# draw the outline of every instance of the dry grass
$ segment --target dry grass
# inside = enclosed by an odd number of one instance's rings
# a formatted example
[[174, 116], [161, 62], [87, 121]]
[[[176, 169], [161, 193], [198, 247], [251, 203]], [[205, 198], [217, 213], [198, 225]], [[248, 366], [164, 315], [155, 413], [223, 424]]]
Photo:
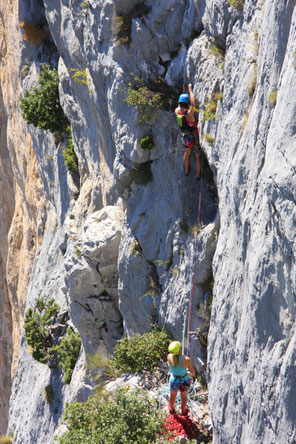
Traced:
[[38, 46], [45, 40], [46, 36], [46, 32], [42, 29], [30, 22], [21, 22], [19, 27], [23, 28], [23, 40], [34, 46]]
[[242, 128], [241, 126], [242, 131], [242, 133], [245, 129], [247, 125], [249, 117], [249, 112], [250, 111], [246, 110], [243, 117], [242, 122]]
[[245, 0], [228, 0], [228, 2], [232, 8], [237, 9], [235, 10], [241, 11], [243, 9], [244, 1]]
[[215, 144], [214, 143], [214, 137], [209, 134], [205, 134], [204, 137], [205, 141], [207, 142], [211, 145]]
[[274, 108], [277, 102], [277, 89], [274, 89], [270, 94], [268, 100], [270, 104], [271, 104]]

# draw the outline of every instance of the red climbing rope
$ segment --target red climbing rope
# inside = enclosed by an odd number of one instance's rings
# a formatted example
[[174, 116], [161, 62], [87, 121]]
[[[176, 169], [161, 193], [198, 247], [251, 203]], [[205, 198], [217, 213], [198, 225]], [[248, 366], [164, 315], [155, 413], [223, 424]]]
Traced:
[[187, 345], [187, 356], [189, 356], [189, 350], [190, 334], [190, 330], [192, 311], [193, 296], [194, 290], [194, 285], [196, 273], [197, 265], [197, 247], [198, 243], [199, 223], [200, 212], [201, 200], [202, 176], [203, 166], [203, 155], [202, 153], [201, 164], [201, 174], [199, 192], [198, 199], [198, 203], [197, 224], [197, 228], [195, 242], [195, 252], [193, 273], [192, 282], [190, 301], [189, 317], [188, 324]]

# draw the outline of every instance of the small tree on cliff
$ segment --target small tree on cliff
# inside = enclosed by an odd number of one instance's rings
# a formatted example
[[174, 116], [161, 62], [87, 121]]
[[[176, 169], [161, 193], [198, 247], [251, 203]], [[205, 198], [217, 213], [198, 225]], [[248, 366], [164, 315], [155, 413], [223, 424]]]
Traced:
[[54, 323], [59, 312], [60, 307], [55, 302], [53, 298], [46, 303], [44, 301], [43, 296], [37, 300], [34, 310], [30, 308], [26, 312], [24, 325], [25, 331], [25, 335], [27, 342], [32, 348], [32, 354], [33, 358], [42, 363], [47, 363], [52, 356], [53, 339], [51, 335], [50, 328]]
[[59, 84], [59, 77], [56, 69], [50, 69], [49, 65], [45, 64], [41, 64], [41, 72], [39, 80], [40, 87], [36, 87], [31, 91], [26, 90], [24, 96], [21, 100], [20, 107], [23, 113], [24, 118], [28, 123], [45, 130], [49, 130], [53, 133], [64, 133], [68, 123], [68, 121], [61, 107], [59, 97], [59, 92], [58, 88]]

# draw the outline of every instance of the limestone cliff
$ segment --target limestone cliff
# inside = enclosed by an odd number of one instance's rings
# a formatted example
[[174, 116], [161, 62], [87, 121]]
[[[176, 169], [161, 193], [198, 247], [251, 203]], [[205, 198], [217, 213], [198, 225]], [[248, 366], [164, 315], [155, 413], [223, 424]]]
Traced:
[[[1, 190], [1, 276], [6, 283], [1, 288], [1, 353], [6, 359], [0, 364], [1, 416], [3, 433], [8, 421], [16, 443], [50, 443], [67, 401], [86, 399], [92, 388], [85, 374], [85, 354], [97, 351], [110, 354], [121, 335], [147, 331], [152, 321], [165, 325], [172, 335], [181, 338], [184, 310], [189, 301], [195, 250], [194, 244], [199, 190], [202, 195], [196, 278], [194, 287], [190, 353], [196, 363], [206, 363], [215, 443], [259, 443], [295, 442], [295, 278], [295, 158], [296, 20], [294, 0], [173, 0], [167, 1], [99, 0], [1, 0], [1, 150], [0, 154]], [[70, 386], [63, 384], [59, 371], [34, 361], [28, 349], [22, 328], [25, 309], [32, 306], [41, 295], [47, 300], [54, 296], [81, 334], [83, 346]], [[67, 170], [63, 155], [65, 143], [49, 132], [26, 124], [21, 115], [19, 103], [24, 91], [37, 85], [41, 62], [58, 68], [60, 101], [71, 126], [73, 142], [79, 165], [76, 175]], [[193, 171], [187, 178], [183, 174], [181, 138], [172, 112], [184, 82], [192, 82], [200, 113], [199, 127], [204, 155], [203, 181], [196, 182]], [[139, 107], [129, 106], [126, 100], [129, 82], [135, 82], [135, 76], [143, 80], [153, 93], [162, 93], [166, 102], [143, 119]], [[136, 185], [130, 173], [133, 168], [151, 176], [152, 180], [143, 185]], [[43, 392], [49, 381], [55, 389], [54, 404], [46, 403]], [[154, 147], [151, 151], [142, 149], [139, 141], [146, 135], [153, 135]], [[210, 287], [215, 281], [210, 328], [207, 342]], [[8, 416], [9, 379], [14, 376]], [[74, 82], [77, 71], [83, 72], [82, 82]]]

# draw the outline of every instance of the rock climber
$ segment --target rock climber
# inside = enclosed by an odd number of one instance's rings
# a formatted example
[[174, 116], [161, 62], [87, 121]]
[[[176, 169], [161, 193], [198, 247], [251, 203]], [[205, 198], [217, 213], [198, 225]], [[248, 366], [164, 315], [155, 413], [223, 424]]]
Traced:
[[195, 98], [192, 90], [192, 86], [191, 82], [188, 86], [189, 94], [180, 94], [178, 102], [178, 106], [175, 110], [176, 118], [182, 134], [183, 143], [185, 150], [183, 158], [184, 169], [186, 177], [189, 173], [190, 169], [190, 157], [193, 150], [196, 162], [196, 175], [197, 179], [200, 178], [201, 164], [201, 150], [198, 131], [198, 121]]
[[168, 407], [169, 409], [169, 413], [174, 414], [175, 412], [174, 406], [178, 390], [180, 390], [181, 394], [181, 415], [186, 416], [189, 411], [187, 407], [187, 400], [188, 392], [191, 382], [195, 375], [195, 370], [192, 363], [190, 357], [184, 356], [182, 353], [182, 347], [180, 341], [174, 341], [169, 344], [168, 351], [167, 360], [171, 370], [172, 374], [169, 381], [170, 387], [170, 398]]

